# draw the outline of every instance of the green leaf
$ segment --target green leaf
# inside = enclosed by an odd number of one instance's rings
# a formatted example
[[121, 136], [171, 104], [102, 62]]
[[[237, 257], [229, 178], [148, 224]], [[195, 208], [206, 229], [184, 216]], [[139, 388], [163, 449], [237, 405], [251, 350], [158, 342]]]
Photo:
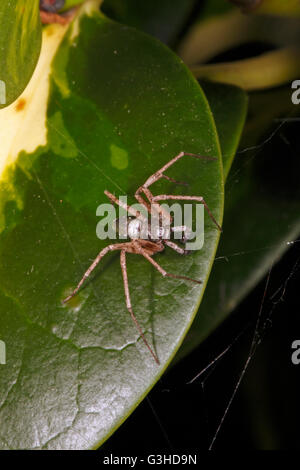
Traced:
[[[298, 177], [299, 173], [299, 161], [298, 122], [295, 116], [297, 108], [290, 102], [290, 88], [282, 88], [275, 91], [251, 95], [248, 123], [241, 147], [245, 149], [235, 160], [226, 183], [226, 199], [223, 232], [215, 262], [202, 304], [191, 328], [176, 358], [178, 360], [193, 350], [224, 320], [263, 277], [275, 262], [280, 258], [300, 232], [299, 204], [300, 198]], [[290, 117], [285, 124], [286, 115]], [[283, 120], [278, 121], [280, 115]]]
[[277, 15], [281, 17], [300, 17], [300, 7], [299, 3], [294, 0], [286, 0], [284, 3], [280, 0], [269, 0], [260, 3], [262, 4], [258, 4], [256, 9], [254, 9], [254, 13], [265, 15], [270, 15], [274, 16]]
[[113, 19], [137, 28], [156, 37], [166, 43], [172, 42], [175, 38], [177, 33], [182, 27], [193, 7], [195, 0], [185, 0], [183, 3], [182, 0], [151, 0], [151, 2], [136, 0], [104, 0], [102, 8], [105, 13]]
[[84, 2], [84, 0], [66, 0], [65, 3], [65, 4], [61, 10], [63, 11], [67, 10]]
[[[219, 232], [206, 214], [205, 248], [183, 257], [168, 249], [154, 257], [167, 271], [203, 280], [202, 286], [185, 281], [164, 278], [139, 256], [128, 255], [128, 274], [133, 309], [150, 343], [157, 353], [162, 365], [157, 366], [142, 340], [126, 308], [118, 253], [106, 256], [76, 298], [67, 305], [62, 305], [62, 300], [78, 282], [99, 251], [110, 242], [96, 238], [97, 205], [109, 202], [102, 192], [106, 189], [118, 195], [129, 195], [129, 203], [134, 202], [133, 193], [148, 177], [182, 150], [218, 157], [214, 162], [185, 157], [167, 171], [170, 176], [190, 183], [189, 187], [177, 186], [165, 180], [153, 186], [153, 193], [203, 195], [216, 218], [221, 223], [223, 203], [223, 178], [218, 139], [211, 112], [201, 88], [177, 56], [156, 40], [135, 30], [109, 21], [96, 10], [100, 2], [90, 1], [82, 7], [76, 20], [69, 28], [54, 24], [44, 30], [42, 55], [33, 82], [35, 93], [22, 96], [27, 103], [27, 118], [25, 123], [15, 109], [6, 108], [0, 115], [3, 134], [1, 183], [0, 296], [0, 338], [7, 346], [7, 366], [1, 366], [0, 387], [1, 448], [85, 449], [99, 445], [125, 420], [163, 373], [178, 349], [193, 319], [203, 294], [215, 254]], [[38, 75], [44, 67], [45, 76]], [[55, 49], [56, 55], [50, 68]]]
[[224, 178], [226, 180], [236, 152], [243, 130], [247, 113], [247, 105], [248, 101], [247, 94], [240, 88], [233, 86], [214, 83], [204, 81], [200, 83], [206, 95], [215, 120], [221, 146]]
[[199, 17], [198, 21], [201, 21], [209, 19], [214, 18], [217, 16], [225, 14], [235, 9], [235, 7], [227, 0], [211, 0], [207, 2], [206, 2], [201, 11]]
[[38, 0], [28, 2], [27, 0], [1, 0], [0, 7], [0, 109], [10, 104], [18, 98], [25, 88], [29, 81], [34, 71], [39, 56], [41, 44], [41, 25], [39, 15], [39, 4]]

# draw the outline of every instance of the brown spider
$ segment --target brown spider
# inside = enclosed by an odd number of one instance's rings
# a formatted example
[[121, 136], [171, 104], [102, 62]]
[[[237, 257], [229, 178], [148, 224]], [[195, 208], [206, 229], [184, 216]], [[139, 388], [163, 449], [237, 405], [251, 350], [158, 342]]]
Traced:
[[[158, 201], [169, 200], [182, 200], [197, 201], [203, 204], [210, 217], [221, 232], [221, 228], [210, 211], [203, 197], [198, 196], [166, 195], [165, 194], [155, 196], [149, 191], [149, 186], [162, 178], [178, 184], [186, 184], [175, 180], [164, 174], [165, 171], [178, 160], [184, 156], [190, 156], [210, 160], [215, 160], [215, 158], [202, 156], [185, 152], [181, 152], [145, 181], [145, 183], [136, 190], [135, 197], [139, 203], [145, 207], [148, 213], [154, 214], [159, 217], [159, 225], [157, 230], [152, 231], [147, 223], [147, 233], [143, 240], [139, 237], [143, 223], [143, 214], [117, 198], [107, 190], [103, 191], [111, 201], [126, 210], [129, 215], [134, 217], [127, 217], [128, 236], [131, 240], [129, 242], [112, 244], [102, 249], [85, 273], [75, 289], [63, 302], [68, 302], [78, 291], [85, 280], [87, 279], [103, 257], [110, 251], [120, 250], [120, 262], [122, 271], [127, 308], [145, 344], [149, 350], [157, 364], [159, 364], [159, 359], [147, 341], [143, 333], [142, 329], [133, 312], [130, 297], [126, 264], [126, 253], [130, 253], [142, 255], [146, 259], [165, 277], [169, 277], [188, 280], [199, 284], [202, 282], [185, 276], [168, 273], [151, 257], [156, 253], [161, 252], [168, 246], [180, 254], [185, 254], [188, 252], [179, 246], [171, 240], [167, 239], [166, 228], [172, 221], [171, 215], [162, 208]], [[178, 229], [184, 233], [188, 230], [186, 226], [170, 228], [174, 232]], [[145, 196], [149, 201], [144, 200]]]

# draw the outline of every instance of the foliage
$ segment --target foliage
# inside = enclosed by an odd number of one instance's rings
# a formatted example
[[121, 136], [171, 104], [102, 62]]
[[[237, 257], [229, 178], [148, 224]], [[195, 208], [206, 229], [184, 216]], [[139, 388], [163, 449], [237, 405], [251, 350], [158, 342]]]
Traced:
[[[71, 1], [65, 3], [65, 9], [78, 6], [74, 19], [65, 26], [54, 24], [44, 27], [41, 47], [41, 29], [37, 2], [2, 2], [0, 8], [0, 46], [8, 53], [0, 57], [0, 79], [7, 84], [7, 108], [0, 111], [0, 259], [0, 338], [7, 346], [7, 366], [0, 369], [0, 448], [84, 449], [97, 447], [113, 433], [148, 393], [174, 359], [178, 360], [199, 345], [234, 309], [286, 249], [288, 240], [296, 236], [300, 228], [297, 182], [293, 175], [299, 174], [298, 161], [290, 155], [287, 176], [269, 173], [274, 148], [261, 145], [274, 130], [274, 119], [297, 116], [286, 87], [250, 94], [250, 110], [246, 121], [248, 97], [243, 89], [225, 82], [243, 84], [244, 73], [254, 60], [253, 76], [247, 74], [249, 90], [283, 84], [298, 71], [298, 62], [284, 51], [295, 47], [297, 27], [291, 32], [289, 44], [274, 40], [281, 58], [281, 74], [275, 83], [260, 72], [255, 58], [243, 57], [242, 69], [235, 69], [232, 59], [226, 61], [226, 49], [232, 49], [239, 34], [228, 34], [233, 25], [240, 32], [240, 12], [226, 2], [207, 1], [202, 11], [193, 0], [185, 2], [163, 0], [149, 4], [134, 1], [105, 0], [100, 11], [101, 0]], [[108, 255], [72, 301], [64, 306], [61, 301], [75, 286], [100, 250], [110, 242], [96, 238], [97, 206], [107, 201], [103, 193], [106, 188], [117, 195], [128, 195], [128, 203], [134, 203], [134, 191], [151, 175], [182, 150], [213, 157], [214, 161], [199, 160], [186, 156], [167, 171], [172, 178], [190, 183], [186, 188], [164, 180], [153, 186], [153, 193], [203, 195], [214, 215], [221, 224], [226, 186], [224, 229], [216, 257], [220, 234], [206, 213], [204, 248], [186, 257], [167, 249], [155, 258], [167, 271], [203, 280], [200, 287], [186, 281], [162, 278], [141, 256], [128, 256], [128, 274], [133, 309], [161, 362], [158, 368], [127, 313], [118, 254]], [[257, 13], [244, 26], [243, 44], [265, 30], [266, 20]], [[156, 38], [170, 45], [177, 44], [179, 52], [191, 69], [168, 47]], [[213, 79], [218, 82], [197, 81], [190, 72]], [[212, 59], [224, 53], [225, 68]], [[285, 139], [292, 139], [293, 131], [285, 127]], [[242, 134], [241, 150], [234, 161]], [[244, 251], [248, 254], [243, 257], [234, 254]], [[286, 16], [282, 28], [288, 29]], [[198, 74], [204, 67], [208, 74]]]

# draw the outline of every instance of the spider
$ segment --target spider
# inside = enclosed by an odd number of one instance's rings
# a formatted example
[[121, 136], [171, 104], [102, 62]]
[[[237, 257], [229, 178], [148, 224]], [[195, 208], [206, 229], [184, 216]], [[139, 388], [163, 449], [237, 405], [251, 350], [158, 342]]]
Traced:
[[179, 230], [183, 232], [183, 241], [187, 240], [189, 236], [189, 229], [185, 226], [175, 226], [169, 229], [172, 218], [168, 212], [164, 210], [158, 201], [171, 200], [182, 200], [197, 201], [203, 204], [209, 216], [220, 231], [222, 230], [206, 203], [203, 197], [199, 196], [167, 195], [165, 194], [154, 196], [149, 189], [152, 184], [163, 178], [174, 183], [181, 184], [187, 184], [175, 180], [164, 173], [168, 168], [184, 156], [190, 156], [201, 159], [210, 160], [216, 160], [212, 157], [207, 157], [182, 151], [167, 163], [158, 171], [150, 176], [143, 185], [139, 187], [135, 193], [135, 198], [146, 210], [150, 214], [155, 214], [159, 219], [159, 226], [153, 230], [147, 223], [146, 228], [146, 237], [140, 238], [141, 229], [145, 227], [145, 220], [141, 212], [121, 201], [115, 196], [106, 190], [104, 192], [111, 202], [125, 209], [129, 215], [126, 219], [128, 237], [130, 238], [130, 242], [111, 244], [102, 249], [98, 255], [82, 277], [77, 286], [70, 295], [63, 300], [63, 304], [67, 302], [76, 295], [82, 285], [105, 255], [112, 251], [120, 250], [120, 261], [123, 279], [126, 303], [127, 308], [138, 330], [141, 337], [157, 364], [161, 364], [157, 356], [146, 339], [139, 323], [133, 311], [130, 297], [126, 261], [126, 254], [131, 253], [141, 255], [148, 261], [165, 277], [188, 280], [196, 283], [201, 284], [201, 280], [197, 280], [184, 276], [166, 272], [151, 256], [163, 251], [166, 245], [181, 255], [187, 254], [187, 251], [169, 239], [169, 235], [170, 229], [173, 233]]

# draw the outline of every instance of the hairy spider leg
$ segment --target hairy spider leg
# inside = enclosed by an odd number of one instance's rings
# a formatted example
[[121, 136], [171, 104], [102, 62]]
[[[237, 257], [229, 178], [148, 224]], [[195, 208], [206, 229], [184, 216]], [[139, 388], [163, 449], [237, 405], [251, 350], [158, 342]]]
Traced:
[[164, 174], [162, 174], [161, 177], [165, 179], [178, 185], [189, 186], [189, 183], [176, 180], [175, 179]]
[[75, 296], [84, 282], [90, 275], [91, 273], [95, 268], [104, 256], [110, 251], [126, 249], [127, 248], [129, 243], [127, 242], [128, 243], [123, 243], [113, 244], [109, 245], [101, 250], [98, 255], [93, 262], [89, 267], [76, 287], [70, 295], [63, 300], [63, 304], [64, 303], [68, 302], [71, 298]]
[[138, 253], [139, 253], [147, 259], [163, 276], [164, 277], [169, 277], [173, 278], [186, 280], [194, 282], [202, 285], [202, 281], [191, 278], [185, 276], [172, 274], [167, 272], [150, 256], [144, 248], [140, 246], [137, 242], [133, 241], [136, 247]]
[[[108, 191], [106, 189], [104, 192], [107, 197], [114, 203], [118, 205], [128, 212], [131, 215], [137, 218], [138, 218], [144, 222], [148, 222], [146, 218], [138, 211], [124, 202], [119, 200], [118, 198]], [[135, 195], [135, 196], [139, 203], [143, 205], [147, 210], [150, 215], [151, 213], [151, 208], [150, 204], [146, 201], [139, 195]], [[172, 219], [170, 215], [166, 212], [167, 220], [168, 224], [172, 222]], [[162, 211], [158, 210], [157, 211], [160, 217]], [[152, 198], [153, 196], [149, 190], [149, 192]], [[155, 208], [155, 203], [154, 205], [153, 203], [153, 208]], [[159, 208], [159, 204], [156, 204]], [[161, 219], [160, 222], [161, 224]]]
[[179, 246], [174, 242], [170, 240], [163, 240], [163, 243], [175, 251], [182, 255], [185, 255], [189, 252], [188, 251], [184, 249]]
[[[147, 209], [150, 214], [151, 212], [151, 204], [144, 199], [139, 192], [138, 192], [140, 188], [135, 192], [135, 197], [140, 204], [144, 205]], [[167, 215], [168, 220], [172, 221], [172, 217], [161, 208], [159, 204], [153, 204], [153, 208], [156, 213], [163, 214]], [[168, 176], [163, 174], [161, 177], [179, 185], [189, 186], [188, 185], [188, 183], [184, 182], [178, 181]], [[143, 188], [144, 195], [145, 194], [148, 198], [149, 201], [153, 195], [151, 193], [149, 189], [145, 188]]]
[[137, 328], [145, 344], [149, 350], [158, 365], [160, 364], [157, 356], [152, 349], [146, 339], [139, 323], [133, 312], [131, 304], [129, 291], [127, 271], [126, 264], [126, 252], [130, 245], [132, 247], [132, 242], [127, 243], [122, 243], [108, 246], [101, 250], [80, 281], [77, 286], [71, 294], [63, 300], [63, 304], [67, 302], [76, 295], [81, 286], [98, 264], [105, 255], [110, 251], [121, 250], [120, 261], [122, 272], [124, 284], [125, 295], [126, 301], [126, 305], [131, 317]]
[[128, 278], [126, 262], [126, 252], [125, 250], [121, 250], [120, 257], [120, 262], [122, 271], [124, 287], [126, 303], [127, 308], [130, 314], [132, 319], [136, 326], [143, 341], [153, 357], [155, 361], [159, 366], [160, 363], [158, 357], [152, 349], [145, 337], [141, 327], [136, 317], [133, 312], [130, 298]]
[[140, 195], [135, 194], [135, 197], [140, 204], [146, 207], [147, 211], [148, 211], [150, 215], [151, 213], [151, 204], [148, 202]]
[[182, 151], [167, 163], [159, 170], [150, 176], [143, 185], [138, 188], [135, 194], [136, 199], [139, 201], [140, 193], [144, 193], [145, 195], [153, 206], [153, 209], [164, 217], [170, 224], [173, 220], [169, 213], [164, 210], [159, 204], [155, 203], [153, 195], [149, 189], [150, 184], [151, 185], [160, 179], [163, 178], [175, 183], [180, 184], [187, 185], [187, 183], [178, 181], [164, 174], [164, 170], [165, 171], [177, 161], [184, 156], [191, 156], [197, 158], [211, 161], [217, 159], [213, 157], [204, 156], [187, 152]]
[[107, 190], [105, 190], [104, 193], [112, 202], [120, 206], [121, 207], [131, 215], [145, 222], [147, 221], [147, 220], [140, 211], [137, 210], [132, 207], [124, 202], [119, 200], [118, 198]]
[[175, 233], [179, 232], [184, 234], [188, 229], [189, 228], [185, 225], [181, 225], [183, 226], [175, 226], [171, 228], [172, 232]]
[[164, 178], [174, 182], [176, 182], [180, 184], [185, 184], [187, 183], [177, 182], [178, 181], [172, 179], [166, 175], [164, 175], [164, 171], [165, 171], [177, 161], [184, 156], [190, 156], [201, 159], [208, 160], [215, 160], [217, 159], [213, 157], [203, 156], [196, 154], [185, 152], [182, 151], [167, 163], [160, 169], [149, 177], [143, 185], [139, 187], [136, 193], [138, 193], [142, 192], [144, 188], [147, 188], [155, 182], [161, 178]]
[[[161, 205], [157, 203], [153, 203], [153, 198], [154, 196], [148, 188], [142, 188], [142, 190], [145, 195], [149, 201], [151, 205], [149, 206], [150, 208], [149, 213], [152, 214], [161, 216], [166, 222], [166, 223], [171, 224], [173, 220], [172, 216], [165, 209], [161, 207]], [[141, 197], [139, 193], [135, 192], [135, 196], [138, 201], [140, 197]]]
[[153, 202], [164, 200], [184, 200], [197, 201], [203, 204], [211, 219], [220, 231], [222, 232], [222, 229], [214, 217], [207, 204], [202, 196], [197, 196], [169, 195], [158, 195], [153, 197]]

